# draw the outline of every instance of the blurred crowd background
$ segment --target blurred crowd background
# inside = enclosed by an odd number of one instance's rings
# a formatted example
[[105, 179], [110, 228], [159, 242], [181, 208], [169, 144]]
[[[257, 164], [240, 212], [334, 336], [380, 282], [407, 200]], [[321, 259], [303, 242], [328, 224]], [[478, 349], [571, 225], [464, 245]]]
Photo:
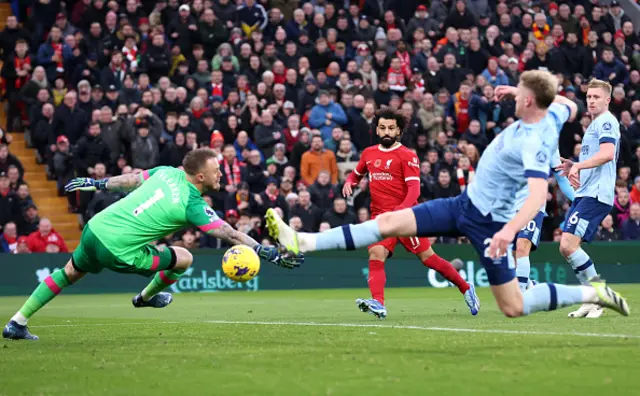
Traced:
[[[222, 190], [206, 194], [211, 205], [227, 222], [260, 241], [266, 238], [262, 218], [267, 208], [278, 208], [289, 223], [298, 230], [315, 231], [368, 220], [370, 199], [366, 177], [350, 199], [341, 198], [341, 185], [366, 147], [377, 144], [374, 113], [385, 106], [401, 112], [408, 121], [401, 143], [416, 151], [421, 161], [421, 201], [458, 195], [473, 179], [478, 160], [491, 140], [514, 120], [515, 103], [493, 101], [494, 87], [503, 84], [515, 85], [524, 70], [549, 70], [559, 78], [558, 93], [576, 101], [581, 113], [575, 122], [566, 124], [560, 136], [561, 156], [576, 159], [581, 149], [581, 139], [591, 119], [585, 107], [586, 84], [592, 76], [609, 82], [614, 86], [611, 110], [621, 122], [622, 136], [618, 166], [617, 196], [612, 214], [603, 221], [598, 240], [640, 240], [640, 39], [637, 26], [616, 1], [362, 0], [189, 0], [76, 0], [24, 0], [12, 2], [15, 16], [9, 17], [0, 38], [2, 88], [7, 110], [7, 123], [0, 136], [0, 251], [13, 252], [67, 251], [64, 239], [47, 219], [40, 219], [20, 162], [11, 152], [11, 133], [23, 133], [59, 190], [73, 177], [103, 178], [160, 166], [180, 166], [184, 154], [203, 145], [218, 151], [222, 174]], [[125, 196], [121, 192], [69, 193], [67, 210], [79, 214], [80, 227], [98, 212]], [[551, 179], [542, 240], [558, 240], [569, 203]], [[189, 247], [223, 248], [223, 242], [188, 229], [159, 242]], [[463, 239], [439, 238], [441, 243], [464, 243]]]

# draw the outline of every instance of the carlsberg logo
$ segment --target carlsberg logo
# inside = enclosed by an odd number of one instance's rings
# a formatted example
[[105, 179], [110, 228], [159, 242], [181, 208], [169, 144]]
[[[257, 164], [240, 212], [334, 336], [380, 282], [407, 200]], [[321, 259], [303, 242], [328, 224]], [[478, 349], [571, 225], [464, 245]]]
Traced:
[[170, 286], [171, 291], [175, 293], [186, 292], [213, 292], [225, 290], [238, 290], [243, 289], [249, 291], [259, 291], [259, 284], [258, 277], [244, 283], [236, 282], [226, 277], [220, 268], [214, 272], [209, 272], [206, 270], [196, 270], [193, 266], [189, 268], [177, 282]]

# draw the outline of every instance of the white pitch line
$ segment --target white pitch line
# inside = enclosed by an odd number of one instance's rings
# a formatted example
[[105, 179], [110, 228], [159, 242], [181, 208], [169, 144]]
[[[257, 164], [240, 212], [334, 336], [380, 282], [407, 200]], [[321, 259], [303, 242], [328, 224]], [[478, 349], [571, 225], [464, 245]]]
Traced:
[[475, 333], [500, 334], [521, 335], [530, 335], [537, 336], [541, 335], [564, 336], [605, 338], [640, 339], [640, 335], [604, 333], [564, 332], [540, 331], [513, 330], [501, 329], [481, 329], [459, 328], [435, 327], [400, 325], [364, 324], [342, 323], [293, 322], [244, 321], [210, 320], [212, 321], [194, 322], [180, 322], [176, 321], [164, 322], [139, 322], [117, 323], [96, 323], [74, 324], [63, 324], [32, 326], [32, 328], [75, 327], [110, 326], [124, 326], [131, 325], [136, 326], [145, 325], [149, 326], [171, 324], [184, 324], [203, 323], [223, 325], [247, 325], [270, 326], [293, 326], [316, 327], [335, 327], [358, 328], [374, 328], [427, 331], [438, 332]]

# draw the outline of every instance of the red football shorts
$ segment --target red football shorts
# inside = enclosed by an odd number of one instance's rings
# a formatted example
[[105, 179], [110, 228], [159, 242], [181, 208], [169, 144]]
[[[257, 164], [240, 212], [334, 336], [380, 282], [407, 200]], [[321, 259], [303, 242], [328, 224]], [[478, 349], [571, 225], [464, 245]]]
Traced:
[[405, 248], [408, 253], [418, 254], [427, 251], [431, 247], [431, 243], [427, 237], [391, 237], [370, 245], [369, 244], [368, 249], [370, 249], [375, 246], [383, 246], [389, 253], [389, 258], [392, 256], [397, 243], [401, 243]]

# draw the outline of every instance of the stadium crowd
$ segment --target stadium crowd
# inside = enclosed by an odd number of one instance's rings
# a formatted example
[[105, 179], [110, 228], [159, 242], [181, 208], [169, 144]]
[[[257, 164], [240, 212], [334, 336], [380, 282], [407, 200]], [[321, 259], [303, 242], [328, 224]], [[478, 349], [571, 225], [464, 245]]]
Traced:
[[[8, 107], [6, 131], [28, 132], [29, 140], [63, 195], [63, 185], [75, 176], [101, 178], [161, 166], [179, 166], [187, 151], [207, 145], [219, 153], [223, 188], [206, 196], [224, 220], [260, 241], [266, 236], [261, 219], [267, 208], [279, 208], [295, 229], [314, 231], [369, 219], [369, 195], [366, 177], [347, 201], [340, 196], [341, 184], [357, 163], [361, 151], [377, 142], [374, 113], [384, 106], [402, 112], [408, 122], [401, 142], [416, 151], [421, 161], [421, 201], [458, 195], [474, 177], [474, 168], [488, 143], [514, 120], [514, 101], [493, 101], [494, 87], [503, 84], [516, 85], [521, 72], [533, 69], [549, 70], [559, 77], [558, 93], [575, 101], [582, 112], [575, 122], [566, 124], [560, 136], [560, 155], [575, 159], [581, 151], [581, 139], [591, 120], [585, 106], [586, 84], [592, 76], [610, 82], [614, 87], [611, 110], [620, 120], [622, 136], [618, 166], [617, 196], [613, 212], [603, 221], [597, 240], [640, 240], [640, 41], [635, 24], [616, 1], [580, 0], [570, 1], [404, 0], [314, 1], [280, 0], [155, 0], [68, 0], [14, 1], [14, 11], [0, 35], [3, 66], [1, 74]], [[0, 251], [67, 251], [63, 241], [46, 219], [40, 220], [19, 160], [10, 153], [10, 136], [0, 131]], [[81, 214], [83, 223], [124, 195], [116, 192], [68, 194], [69, 210]], [[542, 240], [560, 240], [560, 226], [570, 204], [551, 180]], [[189, 247], [222, 247], [221, 242], [191, 229], [161, 242]], [[441, 242], [458, 243], [456, 239], [440, 238]]]

